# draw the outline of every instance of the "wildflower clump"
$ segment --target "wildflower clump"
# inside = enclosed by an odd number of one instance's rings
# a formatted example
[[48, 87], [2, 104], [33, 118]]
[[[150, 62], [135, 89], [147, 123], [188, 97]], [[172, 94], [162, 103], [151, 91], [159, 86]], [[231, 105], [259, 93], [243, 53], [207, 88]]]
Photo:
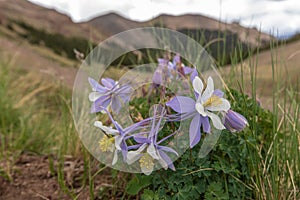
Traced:
[[[159, 58], [157, 68], [154, 72], [152, 78], [152, 84], [142, 91], [153, 91], [152, 95], [159, 94], [159, 102], [153, 105], [148, 117], [143, 118], [145, 113], [139, 114], [139, 121], [135, 121], [129, 126], [123, 127], [120, 121], [116, 120], [112, 113], [119, 114], [124, 105], [129, 102], [132, 96], [133, 88], [129, 81], [124, 84], [110, 78], [101, 78], [101, 84], [91, 78], [88, 79], [92, 90], [89, 95], [89, 99], [92, 103], [91, 108], [91, 113], [97, 113], [108, 116], [110, 122], [113, 127], [106, 126], [100, 121], [94, 122], [94, 126], [100, 129], [103, 134], [99, 142], [99, 149], [112, 158], [111, 166], [115, 166], [119, 162], [129, 166], [134, 164], [139, 166], [141, 172], [148, 176], [155, 170], [161, 168], [175, 170], [174, 160], [178, 159], [180, 156], [179, 152], [180, 148], [176, 148], [172, 139], [176, 138], [176, 140], [187, 135], [189, 148], [193, 148], [200, 144], [202, 133], [212, 134], [212, 130], [216, 130], [221, 131], [226, 129], [232, 132], [238, 132], [243, 130], [248, 124], [246, 118], [240, 114], [232, 110], [230, 103], [224, 96], [224, 92], [215, 87], [213, 78], [209, 76], [207, 79], [201, 78], [202, 74], [197, 71], [196, 67], [190, 67], [183, 64], [178, 53], [176, 54], [171, 62], [165, 58]], [[185, 95], [186, 93], [179, 91], [180, 95], [167, 93], [166, 84], [176, 80], [177, 82], [189, 80], [189, 88], [185, 89], [192, 91], [193, 96]], [[182, 122], [190, 124], [187, 132], [178, 131], [175, 127]], [[150, 102], [150, 94], [139, 97], [144, 101]], [[119, 154], [121, 154], [123, 159], [119, 160]]]

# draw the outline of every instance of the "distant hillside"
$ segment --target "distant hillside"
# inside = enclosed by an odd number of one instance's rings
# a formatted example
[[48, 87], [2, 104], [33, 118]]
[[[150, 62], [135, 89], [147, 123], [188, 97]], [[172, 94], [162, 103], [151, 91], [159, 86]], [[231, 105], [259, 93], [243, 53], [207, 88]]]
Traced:
[[236, 23], [231, 24], [220, 22], [214, 19], [200, 15], [189, 14], [178, 16], [167, 15], [163, 14], [151, 20], [144, 22], [136, 22], [125, 18], [119, 15], [114, 13], [110, 13], [93, 19], [87, 22], [89, 24], [94, 27], [98, 30], [101, 31], [105, 30], [105, 35], [110, 35], [130, 29], [139, 27], [154, 26], [159, 26], [176, 30], [195, 30], [226, 31], [226, 30], [238, 35], [238, 38], [244, 43], [250, 44], [251, 46], [256, 47], [260, 43], [266, 44], [272, 38], [270, 35], [260, 32], [254, 28], [247, 28], [240, 25]]
[[48, 32], [57, 33], [61, 34], [67, 37], [74, 36], [84, 37], [90, 39], [94, 41], [98, 41], [103, 38], [100, 32], [96, 31], [93, 27], [86, 23], [76, 24], [67, 16], [58, 12], [55, 10], [42, 7], [25, 0], [0, 0], [0, 20], [3, 24], [7, 23], [11, 19], [24, 22], [36, 28], [43, 29]]
[[231, 24], [220, 22], [217, 20], [207, 17], [201, 15], [189, 14], [179, 16], [165, 15], [161, 15], [151, 20], [144, 22], [138, 22], [127, 19], [117, 14], [113, 13], [106, 14], [95, 18], [87, 22], [81, 23], [73, 23], [69, 17], [54, 10], [45, 8], [34, 4], [25, 0], [0, 0], [0, 20], [4, 22], [8, 20], [8, 19], [21, 20], [31, 25], [41, 29], [45, 29], [46, 31], [58, 33], [68, 36], [76, 36], [87, 37], [96, 42], [119, 32], [134, 28], [157, 25], [163, 26], [174, 30], [185, 29], [189, 29], [194, 30], [198, 29], [213, 30], [229, 30], [234, 33], [236, 33], [241, 41], [245, 43], [249, 43], [253, 46], [257, 46], [258, 38], [265, 43], [270, 40], [271, 36], [260, 32], [254, 28], [246, 28], [235, 23]]
[[[87, 55], [91, 47], [108, 37], [120, 32], [134, 28], [152, 26], [165, 27], [179, 31], [192, 37], [202, 45], [206, 47], [206, 49], [217, 61], [219, 65], [224, 65], [231, 62], [231, 58], [236, 57], [235, 53], [237, 49], [244, 51], [238, 58], [246, 57], [249, 49], [254, 49], [259, 46], [266, 46], [272, 37], [253, 28], [245, 28], [236, 23], [232, 24], [224, 23], [214, 19], [200, 15], [188, 14], [179, 16], [165, 15], [161, 15], [151, 20], [144, 22], [138, 22], [127, 19], [115, 13], [111, 13], [97, 17], [89, 21], [81, 23], [73, 23], [69, 17], [54, 10], [39, 6], [25, 0], [0, 0], [0, 23], [4, 26], [10, 29], [26, 40], [33, 44], [41, 46], [45, 46], [53, 50], [56, 54], [65, 56], [71, 59], [75, 59], [73, 52], [74, 47]], [[137, 35], [133, 35], [131, 39], [135, 39], [141, 38]], [[132, 58], [125, 57], [125, 60], [127, 64]], [[131, 55], [127, 56], [136, 57]]]
[[31, 25], [24, 22], [24, 21], [11, 20], [6, 24], [6, 28], [25, 40], [34, 45], [40, 46], [44, 46], [50, 49], [55, 53], [59, 55], [64, 56], [70, 59], [76, 60], [76, 56], [74, 52], [74, 48], [78, 51], [87, 55], [91, 49], [93, 49], [96, 45], [89, 40], [84, 37], [76, 36], [70, 36], [68, 37], [62, 34], [45, 31], [44, 29], [39, 29]]
[[136, 22], [125, 18], [115, 13], [110, 13], [95, 18], [87, 22], [86, 23], [90, 25], [96, 29], [100, 32], [104, 33], [106, 36], [110, 36], [120, 32], [134, 28], [146, 26], [146, 24], [144, 23]]
[[[165, 15], [161, 15], [151, 20], [143, 22], [136, 22], [125, 18], [115, 13], [110, 13], [105, 15], [97, 17], [87, 22], [89, 24], [102, 33], [103, 35], [110, 36], [120, 32], [128, 30], [133, 28], [154, 26], [168, 28], [181, 32], [191, 37], [200, 43], [201, 45], [206, 46], [206, 50], [215, 58], [219, 65], [229, 64], [232, 58], [239, 59], [247, 57], [250, 49], [267, 46], [272, 38], [270, 35], [260, 32], [254, 28], [245, 28], [236, 23], [231, 24], [220, 22], [214, 19], [200, 15], [187, 14], [179, 16]], [[242, 55], [235, 55], [236, 49], [243, 52]], [[134, 36], [133, 38], [138, 38], [138, 36]]]

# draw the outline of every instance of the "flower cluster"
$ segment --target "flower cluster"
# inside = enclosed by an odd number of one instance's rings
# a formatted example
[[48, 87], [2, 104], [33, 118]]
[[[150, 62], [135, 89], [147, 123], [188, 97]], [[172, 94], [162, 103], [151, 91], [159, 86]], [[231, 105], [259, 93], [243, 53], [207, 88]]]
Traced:
[[[180, 76], [189, 77], [194, 96], [174, 96], [164, 105], [153, 105], [153, 111], [149, 117], [141, 120], [127, 127], [122, 127], [113, 117], [109, 110], [111, 110], [115, 113], [119, 113], [124, 103], [129, 102], [132, 88], [129, 84], [121, 84], [109, 78], [105, 78], [101, 79], [102, 85], [90, 77], [89, 82], [93, 90], [88, 97], [92, 101], [91, 112], [96, 113], [100, 112], [108, 116], [114, 128], [106, 126], [100, 121], [94, 122], [94, 125], [105, 133], [99, 143], [99, 149], [103, 152], [109, 152], [112, 156], [112, 166], [118, 162], [119, 154], [122, 155], [124, 163], [131, 165], [138, 162], [141, 170], [144, 174], [149, 175], [159, 164], [162, 168], [176, 170], [170, 156], [179, 157], [178, 153], [173, 149], [166, 145], [169, 138], [173, 137], [177, 132], [166, 134], [163, 130], [165, 124], [183, 121], [190, 120], [189, 131], [189, 144], [191, 149], [200, 142], [202, 132], [210, 133], [212, 126], [216, 129], [220, 130], [227, 129], [232, 132], [237, 132], [241, 131], [249, 124], [244, 116], [231, 110], [229, 101], [224, 98], [224, 93], [220, 90], [215, 88], [213, 79], [209, 76], [206, 82], [200, 78], [196, 68], [187, 67], [182, 63], [178, 54], [176, 54], [171, 63], [168, 59], [162, 58], [158, 59], [158, 66], [153, 75], [153, 83], [159, 85], [163, 84], [172, 79], [179, 79]], [[176, 114], [167, 112], [167, 107], [171, 108]]]
[[158, 58], [158, 65], [153, 75], [152, 82], [157, 85], [165, 85], [165, 84], [173, 79], [177, 79], [181, 76], [191, 75], [190, 76], [191, 80], [193, 80], [198, 74], [196, 68], [192, 68], [184, 65], [181, 61], [180, 56], [181, 55], [177, 54], [173, 57], [172, 63], [169, 59], [165, 58]]
[[96, 113], [99, 112], [111, 105], [112, 110], [117, 113], [119, 112], [123, 104], [129, 101], [132, 88], [127, 84], [121, 85], [117, 82], [112, 79], [108, 78], [102, 78], [100, 82], [104, 85], [100, 85], [98, 82], [91, 78], [89, 78], [89, 82], [93, 90], [93, 92], [91, 92], [89, 96], [89, 100], [93, 102], [93, 104], [91, 110], [92, 113]]

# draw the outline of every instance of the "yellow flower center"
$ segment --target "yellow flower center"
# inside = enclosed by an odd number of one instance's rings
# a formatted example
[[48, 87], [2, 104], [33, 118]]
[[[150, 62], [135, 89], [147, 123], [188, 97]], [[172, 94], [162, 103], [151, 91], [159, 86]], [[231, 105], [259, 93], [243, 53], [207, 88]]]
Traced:
[[99, 142], [99, 146], [101, 150], [101, 151], [106, 152], [111, 151], [109, 152], [113, 152], [114, 148], [114, 141], [115, 143], [114, 137], [110, 137], [110, 138], [106, 136], [104, 136]]
[[222, 104], [222, 102], [221, 98], [215, 95], [213, 95], [208, 99], [207, 100], [203, 105], [203, 107], [212, 106], [217, 106], [221, 104]]
[[147, 153], [146, 153], [140, 158], [139, 163], [140, 163], [140, 167], [148, 170], [152, 170], [154, 166], [154, 162], [153, 161], [154, 159]]

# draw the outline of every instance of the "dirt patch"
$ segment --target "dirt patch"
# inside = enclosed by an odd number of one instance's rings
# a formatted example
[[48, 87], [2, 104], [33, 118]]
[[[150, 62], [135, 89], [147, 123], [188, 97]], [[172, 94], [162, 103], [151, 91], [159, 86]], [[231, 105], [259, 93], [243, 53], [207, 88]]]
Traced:
[[49, 161], [47, 157], [38, 157], [30, 155], [22, 155], [17, 161], [13, 167], [13, 171], [11, 175], [11, 181], [7, 180], [3, 177], [0, 177], [0, 199], [12, 200], [15, 199], [21, 199], [25, 200], [30, 199], [67, 199], [68, 197], [64, 195], [59, 186], [56, 177], [52, 175], [49, 169]]
[[[59, 184], [57, 172], [53, 172], [52, 167], [57, 168], [58, 162], [50, 157], [48, 156], [40, 156], [26, 154], [19, 156], [18, 160], [14, 163], [12, 171], [10, 175], [10, 180], [4, 176], [0, 176], [0, 200], [33, 200], [48, 199], [52, 200], [59, 199], [72, 199], [72, 195], [81, 199], [90, 199], [88, 181], [84, 182], [84, 164], [82, 159], [74, 158], [66, 158], [62, 167], [64, 176], [64, 180], [63, 183], [68, 190], [73, 192], [71, 196], [68, 192], [62, 190], [63, 187]], [[106, 169], [100, 175], [96, 176], [94, 183], [95, 187], [95, 198], [100, 198], [99, 194], [99, 189], [106, 189], [107, 191], [105, 196], [110, 193], [107, 189], [108, 186], [112, 188], [112, 180], [110, 170]], [[6, 161], [2, 161], [0, 164], [0, 168], [5, 168]], [[96, 172], [99, 168], [95, 167], [95, 170], [91, 170]]]

